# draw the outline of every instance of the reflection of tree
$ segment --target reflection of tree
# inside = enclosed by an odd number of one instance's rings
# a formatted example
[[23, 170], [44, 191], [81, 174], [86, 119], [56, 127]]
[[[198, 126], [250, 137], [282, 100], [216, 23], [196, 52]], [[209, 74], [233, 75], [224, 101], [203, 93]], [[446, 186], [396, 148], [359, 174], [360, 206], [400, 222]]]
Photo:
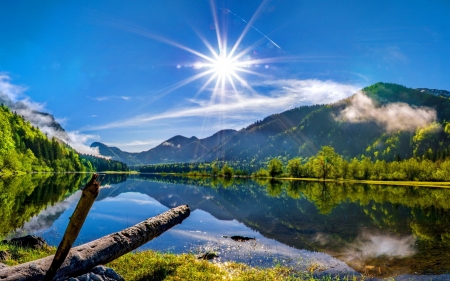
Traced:
[[[441, 253], [450, 251], [450, 193], [444, 189], [438, 189], [414, 187], [385, 186], [320, 182], [252, 180], [236, 179], [231, 186], [225, 188], [222, 179], [173, 177], [155, 177], [150, 181], [169, 182], [174, 184], [171, 188], [179, 188], [183, 193], [184, 203], [201, 208], [219, 218], [234, 219], [259, 232], [263, 235], [299, 249], [319, 250], [344, 260], [349, 248], [361, 239], [363, 232], [380, 237], [395, 237], [399, 240], [410, 238], [418, 239], [413, 246], [417, 254], [402, 257], [380, 256], [364, 260], [359, 269], [364, 270], [364, 265], [373, 265], [383, 268], [383, 273], [396, 271], [400, 273], [423, 272], [433, 273], [448, 272], [450, 268], [449, 258]], [[169, 201], [166, 194], [177, 194], [166, 185], [157, 192], [153, 184], [146, 192], [152, 197], [162, 201], [168, 206], [176, 200]]]
[[127, 174], [107, 174], [100, 178], [101, 182], [101, 186], [113, 184], [117, 184], [126, 181], [129, 175]]
[[4, 179], [0, 179], [0, 235], [4, 235], [13, 230], [21, 226], [31, 218], [36, 215], [50, 204], [54, 204], [60, 201], [75, 191], [82, 186], [84, 178], [90, 175], [82, 174], [29, 174], [18, 177], [12, 177]]
[[279, 180], [274, 179], [270, 179], [268, 182], [267, 187], [268, 194], [273, 197], [275, 197], [279, 196], [282, 192], [282, 188], [283, 182]]
[[293, 181], [289, 181], [287, 187], [286, 191], [288, 196], [294, 199], [297, 199], [301, 197], [301, 190], [306, 183], [307, 182], [294, 180]]

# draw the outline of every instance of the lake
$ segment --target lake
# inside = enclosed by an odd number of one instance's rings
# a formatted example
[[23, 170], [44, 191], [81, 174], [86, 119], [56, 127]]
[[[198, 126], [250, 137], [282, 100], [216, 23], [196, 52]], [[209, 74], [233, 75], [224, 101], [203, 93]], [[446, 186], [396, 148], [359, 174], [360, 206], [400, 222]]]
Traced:
[[[191, 215], [182, 223], [140, 248], [175, 253], [214, 251], [219, 255], [219, 261], [233, 260], [259, 266], [287, 265], [303, 270], [315, 269], [318, 274], [355, 274], [360, 273], [380, 277], [397, 276], [427, 278], [433, 275], [442, 275], [432, 280], [448, 280], [450, 271], [450, 190], [434, 188], [292, 181], [277, 181], [241, 179], [231, 180], [148, 175], [102, 175], [102, 189], [94, 204], [75, 244], [79, 245], [120, 230], [179, 205], [186, 204], [191, 207]], [[30, 175], [0, 180], [0, 228], [3, 236], [19, 236], [25, 234], [36, 234], [42, 236], [52, 245], [58, 245], [81, 193], [78, 189], [86, 183], [91, 175], [73, 174], [49, 174], [45, 175]], [[239, 242], [223, 237], [237, 235], [255, 238], [246, 242]]]

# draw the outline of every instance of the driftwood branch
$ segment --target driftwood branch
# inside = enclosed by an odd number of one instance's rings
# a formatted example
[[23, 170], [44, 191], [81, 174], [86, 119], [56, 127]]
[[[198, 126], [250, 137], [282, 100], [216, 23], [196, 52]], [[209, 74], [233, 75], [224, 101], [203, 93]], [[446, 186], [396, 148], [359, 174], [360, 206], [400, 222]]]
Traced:
[[[108, 235], [83, 245], [73, 248], [56, 274], [54, 280], [65, 280], [71, 277], [82, 275], [97, 265], [105, 264], [112, 261], [125, 254], [137, 248], [160, 235], [172, 227], [180, 223], [190, 215], [190, 209], [186, 204], [169, 210], [155, 217], [146, 220], [136, 225], [116, 233]], [[0, 269], [0, 281], [33, 280], [43, 280], [44, 277], [52, 262], [54, 256], [50, 256], [45, 258], [19, 265], [2, 269]]]
[[100, 183], [96, 181], [98, 174], [93, 174], [91, 179], [83, 190], [79, 201], [70, 219], [64, 235], [55, 255], [51, 265], [46, 274], [43, 280], [46, 281], [51, 281], [62, 264], [67, 256], [73, 244], [77, 238], [79, 233], [90, 210], [95, 200], [99, 193], [100, 187]]

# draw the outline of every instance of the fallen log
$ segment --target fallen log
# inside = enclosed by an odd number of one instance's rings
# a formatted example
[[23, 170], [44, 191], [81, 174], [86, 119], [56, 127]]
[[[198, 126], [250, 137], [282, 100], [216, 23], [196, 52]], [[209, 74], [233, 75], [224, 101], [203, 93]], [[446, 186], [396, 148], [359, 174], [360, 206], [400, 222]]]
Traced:
[[[190, 215], [190, 209], [186, 204], [169, 210], [161, 214], [119, 232], [108, 235], [93, 241], [71, 249], [66, 259], [56, 274], [54, 280], [65, 280], [71, 277], [82, 275], [98, 265], [103, 265], [114, 260], [123, 255], [135, 249], [160, 235], [172, 227], [180, 223]], [[42, 280], [50, 266], [54, 257], [53, 255], [45, 258], [11, 267], [0, 269], [0, 280], [5, 281], [32, 280]]]

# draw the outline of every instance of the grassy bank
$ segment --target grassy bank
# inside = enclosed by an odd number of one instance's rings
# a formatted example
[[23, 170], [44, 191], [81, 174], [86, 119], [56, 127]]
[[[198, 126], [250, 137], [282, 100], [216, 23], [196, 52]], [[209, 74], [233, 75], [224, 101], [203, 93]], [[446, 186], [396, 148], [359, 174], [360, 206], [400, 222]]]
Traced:
[[[262, 281], [276, 280], [321, 281], [340, 281], [361, 280], [354, 277], [347, 277], [341, 278], [334, 276], [314, 277], [308, 272], [296, 272], [286, 267], [262, 268], [255, 268], [247, 266], [243, 264], [231, 262], [221, 263], [214, 263], [204, 260], [198, 260], [194, 255], [188, 254], [174, 255], [176, 254], [166, 254], [150, 251], [141, 251], [127, 254], [105, 266], [111, 267], [128, 281], [159, 280], [197, 280], [201, 281], [214, 280], [224, 280], [243, 281], [247, 280]], [[5, 260], [0, 262], [11, 266], [42, 258], [55, 253], [56, 247], [50, 247], [40, 250], [25, 249], [18, 247], [0, 243], [0, 251], [6, 251], [11, 255]]]

